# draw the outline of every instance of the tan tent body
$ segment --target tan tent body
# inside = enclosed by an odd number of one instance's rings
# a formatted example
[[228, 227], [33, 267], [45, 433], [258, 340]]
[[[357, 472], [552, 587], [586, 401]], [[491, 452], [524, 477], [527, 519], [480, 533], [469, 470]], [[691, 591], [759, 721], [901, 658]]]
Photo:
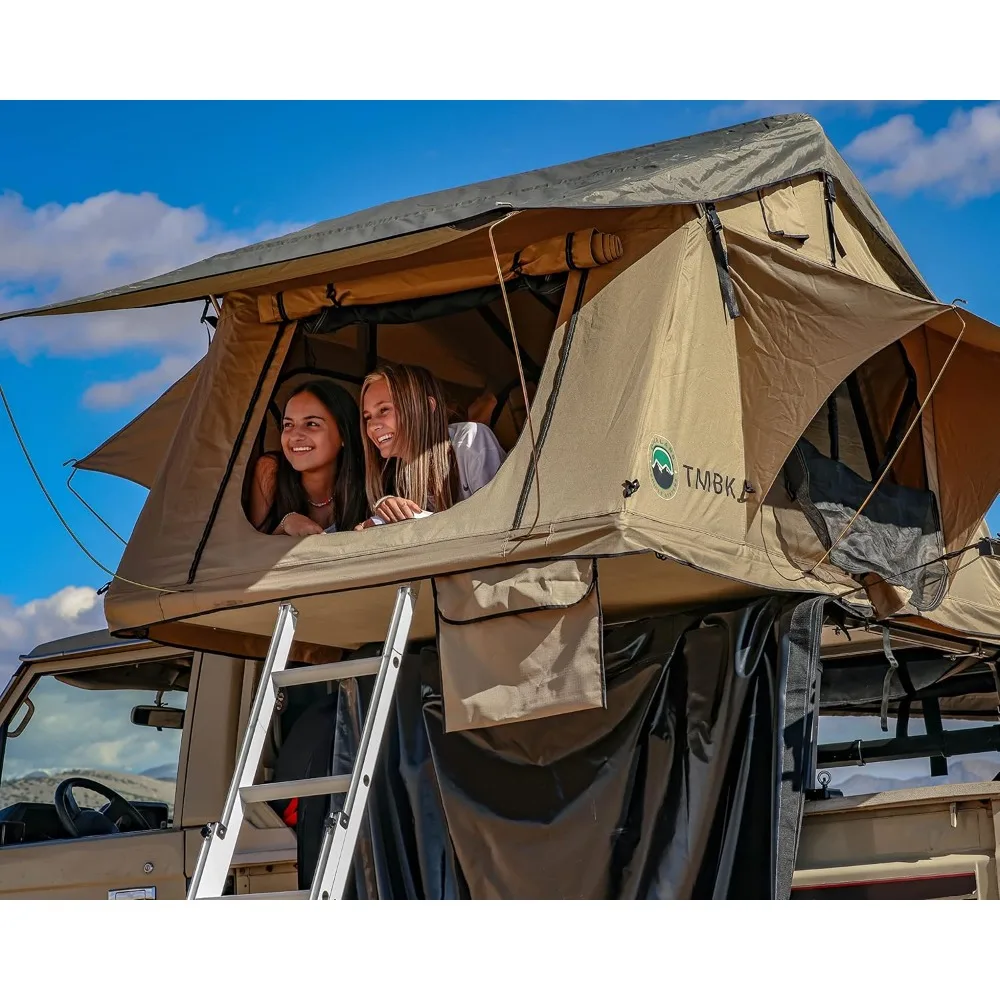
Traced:
[[107, 473], [127, 479], [147, 488], [151, 487], [168, 450], [198, 376], [200, 362], [171, 386], [147, 409], [87, 456], [74, 463], [75, 468]]
[[[384, 637], [396, 583], [435, 578], [437, 596], [419, 602], [413, 634], [431, 638], [470, 593], [496, 593], [522, 607], [527, 636], [546, 593], [565, 592], [564, 622], [596, 592], [606, 622], [780, 591], [839, 596], [860, 613], [1000, 639], [1000, 577], [992, 559], [956, 554], [981, 538], [983, 517], [1000, 488], [1000, 445], [983, 433], [1000, 372], [1000, 330], [963, 310], [935, 301], [877, 209], [812, 119], [795, 114], [385, 207], [111, 292], [34, 312], [55, 313], [157, 304], [208, 295], [224, 297], [218, 328], [206, 357], [135, 422], [79, 464], [148, 484], [151, 490], [104, 605], [113, 632], [214, 651], [261, 656], [274, 625], [277, 602], [292, 599], [299, 612], [296, 656], [321, 659]], [[488, 401], [508, 457], [492, 483], [452, 509], [417, 522], [296, 539], [259, 534], [243, 513], [244, 484], [258, 454], [275, 446], [275, 414], [294, 380], [324, 373], [355, 389], [375, 358], [427, 364], [445, 382], [460, 413]], [[516, 341], [528, 363], [536, 457], [517, 406], [517, 370], [496, 274], [498, 262], [509, 290]], [[504, 717], [503, 704], [465, 700], [469, 725]], [[565, 704], [592, 705], [601, 693], [582, 684]], [[576, 634], [581, 663], [596, 656], [583, 623]], [[855, 518], [879, 473], [899, 449], [882, 486]]]

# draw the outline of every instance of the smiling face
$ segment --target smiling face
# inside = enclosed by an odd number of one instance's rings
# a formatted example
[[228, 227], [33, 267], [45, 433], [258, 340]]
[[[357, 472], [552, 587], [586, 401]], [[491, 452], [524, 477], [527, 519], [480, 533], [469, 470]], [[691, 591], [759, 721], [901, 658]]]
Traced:
[[369, 384], [362, 399], [362, 416], [366, 435], [375, 446], [383, 460], [398, 456], [402, 445], [397, 429], [397, 411], [385, 378], [378, 378]]
[[281, 443], [282, 451], [290, 464], [300, 474], [333, 465], [343, 447], [343, 443], [337, 423], [321, 401], [310, 392], [302, 392], [290, 398], [286, 405], [282, 426]]

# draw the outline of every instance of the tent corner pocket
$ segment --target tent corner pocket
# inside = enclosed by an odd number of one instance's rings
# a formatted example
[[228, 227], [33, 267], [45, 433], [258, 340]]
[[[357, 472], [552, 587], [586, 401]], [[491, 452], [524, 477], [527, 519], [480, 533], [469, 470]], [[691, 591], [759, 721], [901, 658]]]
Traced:
[[804, 244], [809, 238], [809, 232], [798, 199], [795, 187], [791, 182], [785, 181], [780, 184], [757, 191], [765, 228], [770, 237], [787, 240], [793, 243]]
[[497, 566], [433, 579], [437, 639], [446, 731], [453, 732], [606, 707], [603, 655], [603, 625], [595, 559], [567, 559], [548, 562]]

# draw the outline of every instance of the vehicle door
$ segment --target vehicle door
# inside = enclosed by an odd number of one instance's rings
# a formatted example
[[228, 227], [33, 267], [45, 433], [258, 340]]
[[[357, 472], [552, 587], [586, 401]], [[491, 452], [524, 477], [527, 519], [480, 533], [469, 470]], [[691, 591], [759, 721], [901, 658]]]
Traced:
[[90, 898], [145, 899], [184, 898], [185, 892], [184, 832], [173, 825], [179, 766], [185, 758], [188, 730], [186, 709], [194, 667], [192, 655], [160, 650], [137, 654], [113, 653], [82, 666], [80, 661], [32, 664], [7, 695], [0, 724], [0, 898]]

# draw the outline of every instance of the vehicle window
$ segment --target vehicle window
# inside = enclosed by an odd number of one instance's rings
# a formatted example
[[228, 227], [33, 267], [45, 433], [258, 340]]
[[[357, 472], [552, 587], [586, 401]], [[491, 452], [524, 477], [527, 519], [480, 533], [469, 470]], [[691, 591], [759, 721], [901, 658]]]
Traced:
[[[949, 756], [947, 774], [931, 776], [929, 758], [917, 758], [872, 762], [862, 765], [824, 768], [831, 777], [830, 788], [840, 790], [845, 796], [866, 794], [897, 789], [993, 780], [1000, 770], [1000, 752], [986, 752]], [[878, 716], [834, 716], [820, 714], [818, 735], [820, 745], [856, 741], [877, 741], [892, 738], [895, 730], [895, 719], [890, 719], [888, 733], [882, 732]], [[945, 731], [982, 728], [985, 723], [944, 718], [941, 723]], [[918, 736], [926, 734], [924, 719], [917, 717], [910, 720], [909, 735]]]
[[[140, 810], [154, 830], [172, 822], [182, 731], [183, 715], [173, 710], [185, 710], [191, 663], [173, 659], [41, 676], [28, 692], [29, 713], [24, 705], [15, 711], [9, 731], [17, 735], [5, 741], [0, 779], [0, 811], [18, 803], [53, 803], [56, 787], [68, 776], [86, 777], [103, 784], [130, 801], [144, 805]], [[108, 800], [96, 792], [78, 787], [73, 796], [82, 808], [100, 809]]]

